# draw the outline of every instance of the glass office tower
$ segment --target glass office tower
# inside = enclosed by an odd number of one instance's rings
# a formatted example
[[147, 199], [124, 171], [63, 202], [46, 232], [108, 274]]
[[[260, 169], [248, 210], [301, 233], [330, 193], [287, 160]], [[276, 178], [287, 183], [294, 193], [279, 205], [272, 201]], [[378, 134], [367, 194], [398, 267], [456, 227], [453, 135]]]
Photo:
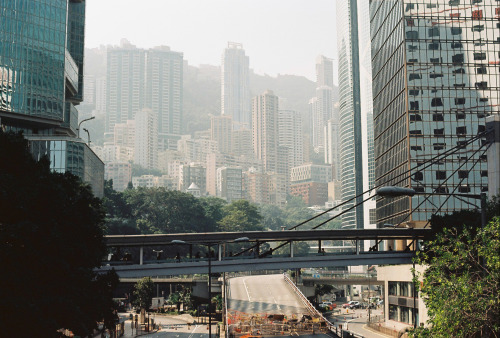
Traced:
[[[68, 159], [73, 159], [74, 152], [67, 150], [82, 147], [82, 161], [65, 161], [76, 165], [65, 166], [63, 171], [70, 171], [90, 183], [96, 195], [102, 195], [103, 178], [103, 164], [81, 139], [77, 138], [78, 113], [75, 107], [83, 100], [83, 68], [84, 46], [85, 0], [0, 0], [0, 126], [2, 130], [22, 131], [29, 141], [32, 151], [39, 155], [42, 148], [51, 161], [62, 154], [53, 152], [62, 149], [67, 152], [62, 156]], [[86, 176], [82, 174], [97, 164], [102, 169]], [[63, 147], [51, 146], [51, 141], [67, 145]], [[39, 142], [49, 142], [47, 146], [41, 147]], [[53, 169], [58, 165], [51, 163]]]
[[[395, 225], [406, 222], [411, 226], [424, 226], [433, 213], [449, 213], [462, 209], [473, 208], [479, 201], [435, 194], [448, 194], [455, 193], [478, 194], [487, 190], [487, 163], [485, 138], [481, 137], [472, 143], [466, 142], [485, 130], [485, 116], [499, 113], [500, 2], [491, 0], [424, 0], [392, 1], [370, 1], [370, 12], [372, 51], [376, 174], [377, 185], [394, 185], [410, 187], [423, 194], [412, 197], [382, 198], [377, 201], [377, 225], [380, 227], [387, 223]], [[432, 158], [449, 150], [454, 151], [452, 155], [431, 163]]]

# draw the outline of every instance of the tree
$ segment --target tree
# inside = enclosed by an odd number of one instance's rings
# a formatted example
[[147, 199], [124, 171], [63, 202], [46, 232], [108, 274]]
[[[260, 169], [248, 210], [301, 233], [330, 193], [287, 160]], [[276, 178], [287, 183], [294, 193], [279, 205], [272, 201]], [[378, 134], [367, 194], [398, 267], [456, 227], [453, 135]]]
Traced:
[[430, 319], [426, 328], [420, 327], [412, 332], [413, 336], [420, 337], [500, 337], [500, 299], [497, 294], [500, 284], [500, 217], [495, 217], [482, 229], [472, 231], [467, 225], [456, 228], [450, 227], [444, 228], [437, 234], [435, 239], [425, 244], [425, 249], [418, 253], [416, 263], [426, 265], [427, 269], [423, 274], [423, 283], [421, 291]]
[[125, 198], [132, 210], [131, 214], [142, 234], [159, 233], [203, 232], [215, 231], [209, 218], [205, 215], [205, 211], [200, 201], [190, 194], [177, 191], [171, 191], [164, 188], [140, 188], [132, 190], [125, 190]]
[[316, 284], [314, 289], [316, 302], [320, 303], [319, 302], [319, 297], [324, 296], [322, 295], [330, 294], [333, 290], [334, 289], [332, 285], [326, 284]]
[[262, 216], [260, 215], [256, 206], [245, 200], [237, 200], [224, 207], [224, 212], [226, 216], [218, 222], [219, 231], [256, 231], [263, 230], [263, 226], [261, 224]]
[[133, 294], [133, 299], [132, 304], [137, 307], [141, 308], [141, 314], [144, 315], [144, 312], [150, 308], [152, 304], [152, 300], [154, 293], [154, 283], [150, 277], [144, 277], [135, 284]]
[[[45, 158], [38, 162], [34, 160], [28, 149], [28, 142], [20, 135], [0, 132], [0, 199], [0, 260], [4, 273], [0, 281], [0, 303], [2, 335], [15, 337], [19, 335], [20, 327], [24, 336], [47, 337], [57, 336], [55, 331], [65, 327], [80, 335], [89, 335], [97, 326], [97, 322], [105, 319], [108, 324], [114, 320], [111, 303], [111, 293], [115, 280], [113, 276], [97, 276], [92, 270], [100, 265], [106, 250], [103, 239], [104, 212], [100, 199], [94, 197], [89, 186], [81, 182], [79, 178], [68, 173], [63, 174], [51, 172], [49, 161]], [[29, 317], [29, 325], [25, 324]]]

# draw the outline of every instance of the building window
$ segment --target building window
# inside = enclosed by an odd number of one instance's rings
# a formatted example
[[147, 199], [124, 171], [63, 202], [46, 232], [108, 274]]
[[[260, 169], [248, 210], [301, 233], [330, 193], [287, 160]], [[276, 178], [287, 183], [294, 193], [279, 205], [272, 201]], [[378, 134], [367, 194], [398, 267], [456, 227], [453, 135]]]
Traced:
[[414, 180], [417, 181], [422, 181], [423, 179], [423, 173], [420, 171], [418, 171], [414, 173]]
[[457, 141], [457, 148], [460, 149], [465, 149], [467, 144], [467, 141]]
[[409, 81], [412, 81], [416, 79], [421, 79], [421, 75], [420, 74], [416, 74], [412, 73], [410, 74], [409, 75]]
[[488, 177], [488, 172], [487, 170], [483, 170], [480, 172], [480, 176], [483, 177]]
[[456, 120], [466, 119], [464, 118], [466, 117], [465, 113], [456, 113]]
[[422, 121], [422, 118], [420, 114], [410, 114], [410, 121], [414, 121], [412, 122], [418, 121]]
[[484, 25], [476, 25], [472, 27], [472, 31], [475, 32], [480, 32], [484, 30]]
[[472, 11], [472, 19], [475, 20], [481, 20], [483, 17], [483, 11], [481, 10], [474, 10], [476, 11]]
[[433, 63], [439, 63], [440, 62], [440, 58], [430, 58], [430, 62]]
[[444, 143], [434, 143], [433, 146], [434, 146], [434, 150], [442, 150], [444, 149], [446, 144]]
[[446, 171], [436, 171], [435, 176], [436, 176], [436, 180], [442, 180], [446, 179]]
[[458, 178], [461, 179], [467, 179], [469, 175], [469, 171], [465, 170], [459, 170], [458, 173]]
[[398, 283], [394, 281], [389, 281], [388, 284], [388, 293], [389, 295], [393, 295], [397, 296], [398, 294]]
[[408, 323], [409, 325], [410, 321], [410, 316], [409, 314], [410, 312], [408, 307], [400, 307], [400, 322]]
[[460, 136], [466, 135], [467, 134], [467, 130], [466, 126], [459, 126], [461, 127], [456, 127], [456, 134]]
[[454, 49], [460, 48], [461, 49], [463, 48], [463, 44], [460, 42], [454, 42], [452, 43], [451, 44], [451, 48]]
[[422, 136], [422, 131], [420, 130], [410, 130], [409, 133], [410, 135], [415, 136]]
[[452, 56], [452, 62], [455, 63], [463, 63], [464, 61], [464, 54], [456, 54]]
[[433, 98], [431, 101], [431, 105], [432, 107], [443, 106], [443, 103], [441, 98]]
[[466, 101], [466, 99], [464, 98], [455, 98], [455, 105], [464, 105]]
[[460, 27], [451, 27], [450, 30], [451, 30], [451, 34], [454, 35], [458, 35], [462, 33], [462, 28]]
[[480, 82], [476, 82], [475, 84], [475, 88], [481, 90], [483, 90], [488, 88], [487, 83], [486, 81], [482, 81]]
[[456, 6], [460, 5], [460, 0], [450, 0], [449, 3], [450, 6]]
[[410, 40], [417, 39], [418, 39], [418, 31], [407, 31], [406, 34], [406, 38]]
[[438, 129], [434, 129], [434, 136], [444, 136], [444, 128], [436, 128]]
[[409, 89], [409, 95], [412, 96], [419, 96], [419, 94], [420, 90], [415, 89], [411, 89], [410, 91]]
[[459, 68], [452, 71], [454, 74], [465, 74], [465, 69], [463, 68]]
[[439, 28], [437, 27], [433, 27], [428, 29], [428, 36], [430, 37], [439, 36]]
[[430, 76], [430, 78], [436, 78], [443, 77], [443, 74], [441, 74], [431, 73]]
[[424, 187], [420, 186], [416, 186], [418, 187], [414, 187], [412, 188], [416, 191], [414, 192], [420, 193], [424, 193], [425, 191]]
[[475, 52], [474, 55], [474, 60], [486, 60], [486, 53], [484, 52]]
[[422, 149], [422, 147], [420, 146], [410, 146], [410, 150], [415, 151], [421, 151]]
[[389, 305], [389, 319], [391, 320], [398, 321], [398, 307], [395, 305]]
[[471, 190], [469, 185], [460, 185], [458, 189], [459, 192], [462, 193], [469, 193]]
[[410, 110], [414, 110], [418, 111], [419, 109], [419, 101], [410, 101]]
[[428, 49], [431, 50], [439, 50], [440, 48], [440, 44], [436, 42], [434, 43], [432, 43], [428, 45]]
[[444, 194], [448, 193], [448, 188], [446, 187], [438, 187], [435, 189], [435, 193], [444, 193]]
[[444, 121], [444, 117], [443, 114], [442, 114], [437, 113], [433, 114], [433, 121]]
[[476, 74], [487, 74], [487, 68], [484, 66], [476, 68]]

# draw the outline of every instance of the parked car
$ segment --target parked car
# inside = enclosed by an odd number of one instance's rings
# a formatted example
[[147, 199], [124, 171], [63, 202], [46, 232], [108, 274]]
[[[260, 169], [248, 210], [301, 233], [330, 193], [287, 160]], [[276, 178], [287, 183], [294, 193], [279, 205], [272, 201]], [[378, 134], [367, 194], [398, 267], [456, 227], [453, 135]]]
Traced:
[[342, 305], [342, 308], [350, 308], [350, 305], [354, 303], [355, 303], [355, 301], [351, 301]]
[[350, 309], [354, 309], [362, 307], [361, 306], [361, 305], [359, 301], [352, 301], [352, 303], [350, 302], [351, 304], [349, 306]]

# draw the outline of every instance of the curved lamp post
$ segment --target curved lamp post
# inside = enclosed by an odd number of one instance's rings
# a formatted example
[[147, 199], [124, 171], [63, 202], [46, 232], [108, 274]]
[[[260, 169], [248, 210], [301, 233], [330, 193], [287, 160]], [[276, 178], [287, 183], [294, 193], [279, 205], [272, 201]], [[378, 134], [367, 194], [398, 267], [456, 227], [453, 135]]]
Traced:
[[[208, 252], [208, 298], [209, 328], [209, 338], [212, 338], [211, 321], [211, 265], [211, 261], [212, 263], [211, 254], [211, 246], [214, 244], [222, 244], [220, 243], [188, 243], [182, 240], [172, 240], [171, 243], [174, 244], [196, 244], [203, 245], [207, 246]], [[225, 242], [221, 242], [224, 243], [229, 243], [248, 242], [250, 238], [246, 237], [242, 237], [231, 241]]]
[[78, 134], [77, 132], [77, 137], [80, 138], [80, 125], [84, 122], [95, 119], [95, 116], [92, 116], [92, 117], [85, 119], [79, 122], [77, 130]]

